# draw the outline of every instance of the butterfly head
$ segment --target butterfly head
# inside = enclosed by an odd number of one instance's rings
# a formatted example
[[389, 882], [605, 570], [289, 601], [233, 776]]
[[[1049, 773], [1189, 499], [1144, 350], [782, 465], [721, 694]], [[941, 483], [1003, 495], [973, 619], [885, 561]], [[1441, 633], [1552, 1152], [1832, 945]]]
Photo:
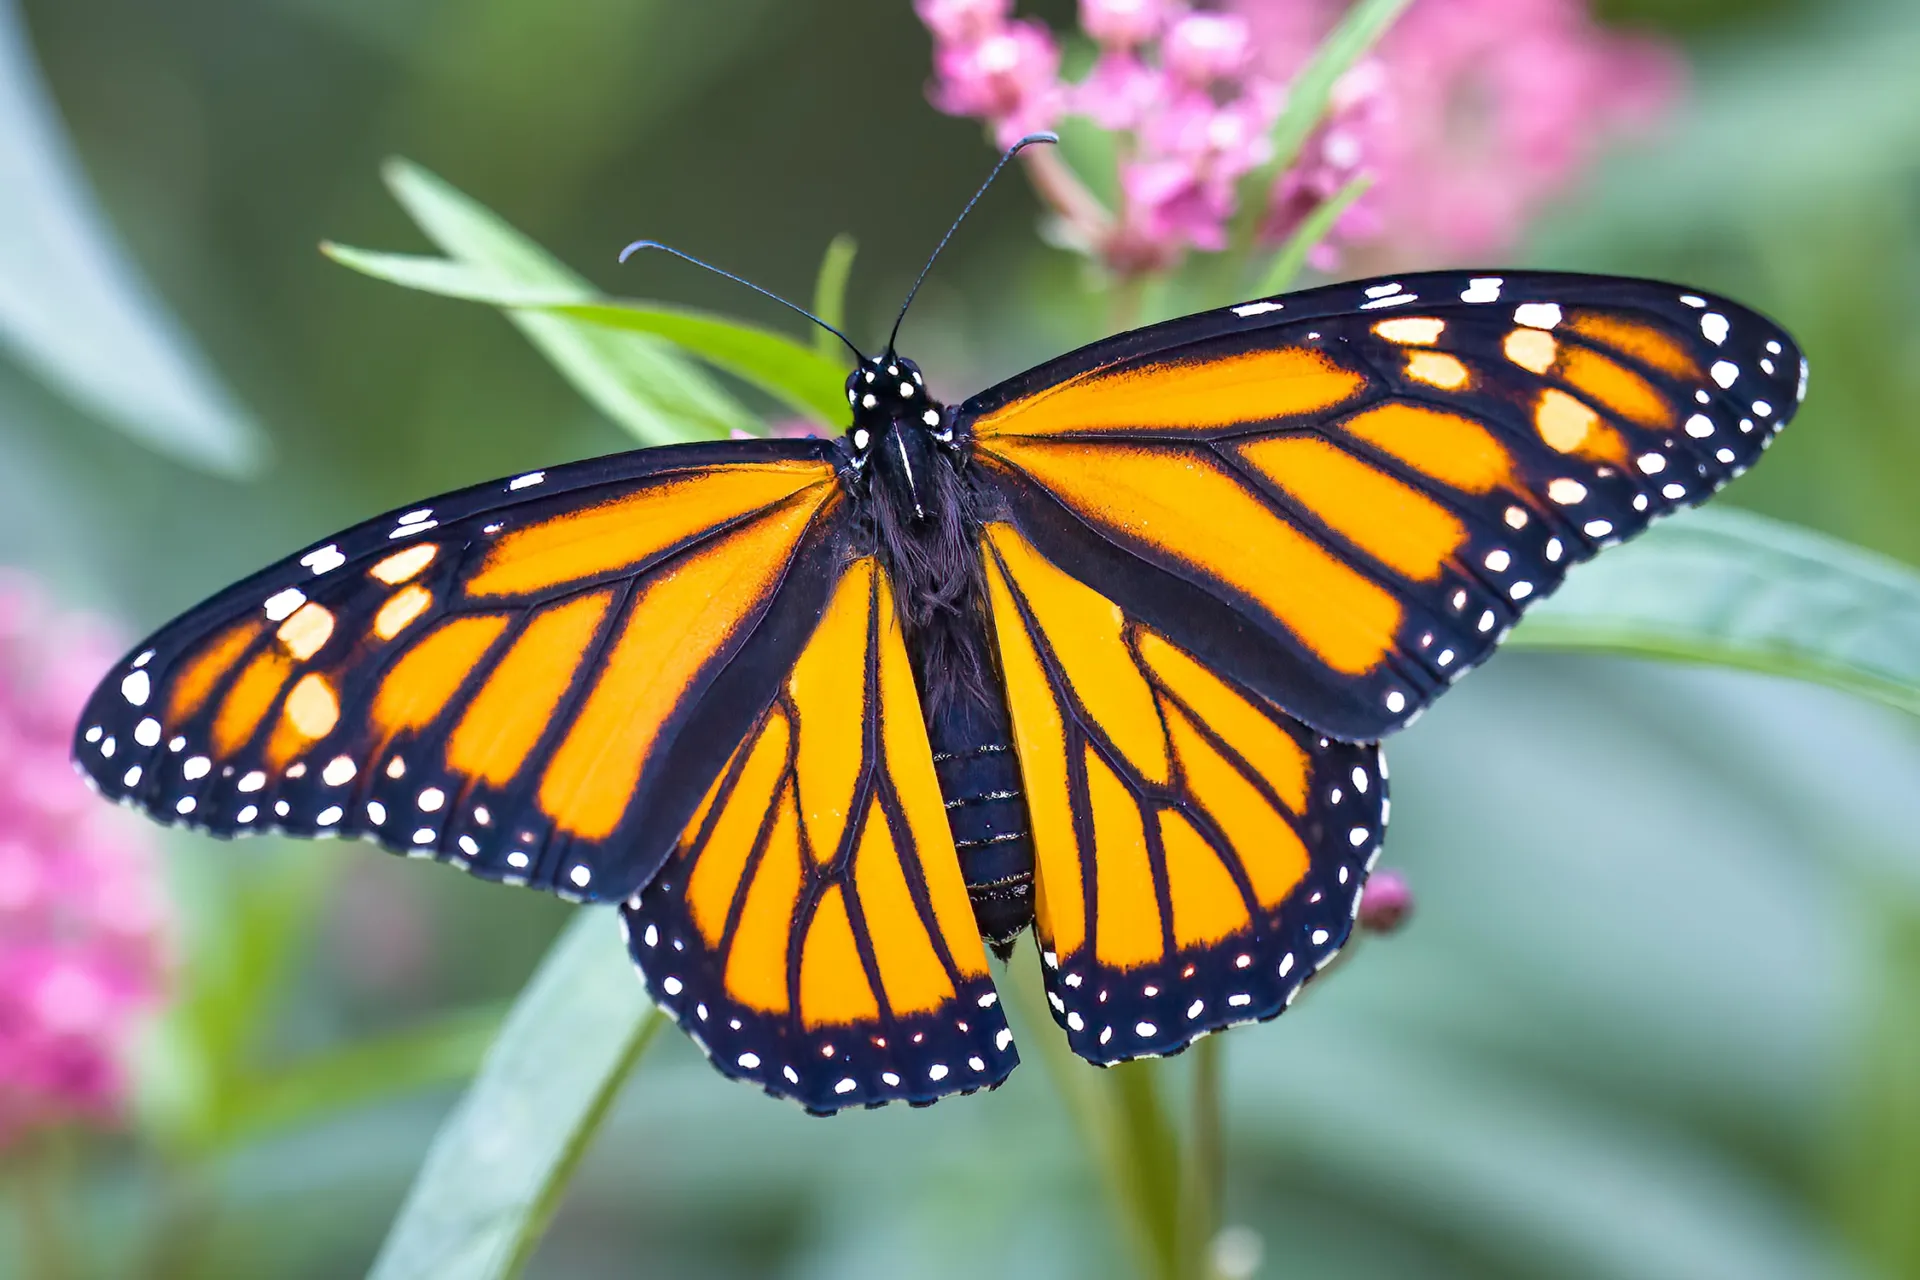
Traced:
[[847, 433], [857, 459], [863, 461], [893, 431], [907, 437], [930, 437], [944, 444], [952, 437], [943, 408], [926, 390], [923, 375], [914, 361], [888, 353], [863, 360], [847, 378], [846, 390], [853, 421]]

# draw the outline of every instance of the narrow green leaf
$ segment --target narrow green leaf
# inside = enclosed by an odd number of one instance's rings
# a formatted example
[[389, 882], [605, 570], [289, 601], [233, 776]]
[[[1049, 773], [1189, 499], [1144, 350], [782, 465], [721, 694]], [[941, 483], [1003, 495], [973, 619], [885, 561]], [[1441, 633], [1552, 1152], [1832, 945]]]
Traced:
[[489, 1280], [516, 1275], [528, 1258], [596, 1128], [630, 1069], [665, 1020], [646, 998], [625, 951], [612, 909], [582, 907], [517, 999], [470, 1089], [443, 1125], [369, 1274], [375, 1280]]
[[[857, 241], [850, 235], [842, 233], [831, 241], [822, 259], [816, 281], [813, 300], [813, 311], [821, 319], [838, 329], [845, 330], [846, 291], [857, 249]], [[838, 338], [823, 329], [817, 329], [814, 335], [814, 350], [823, 357], [836, 360], [841, 354], [841, 346]]]
[[1325, 117], [1333, 89], [1340, 77], [1371, 50], [1411, 0], [1359, 0], [1344, 16], [1290, 83], [1285, 105], [1270, 134], [1273, 150], [1272, 158], [1242, 182], [1242, 212], [1236, 220], [1235, 242], [1247, 244], [1265, 211], [1265, 195], [1275, 177], [1293, 165], [1303, 145]]
[[1741, 511], [1698, 511], [1655, 527], [1641, 539], [1576, 570], [1562, 590], [1531, 613], [1515, 632], [1513, 643], [1529, 648], [1596, 650], [1732, 667], [1821, 683], [1920, 714], [1920, 573], [1830, 538]]
[[844, 390], [846, 362], [821, 355], [816, 349], [778, 333], [690, 309], [654, 304], [621, 302], [570, 304], [549, 308], [548, 312], [619, 330], [658, 335], [765, 391], [808, 418], [829, 426], [843, 421], [847, 413]]
[[601, 296], [582, 278], [493, 213], [426, 170], [397, 159], [383, 169], [390, 189], [426, 234], [450, 256], [450, 261], [371, 253], [335, 245], [324, 246], [336, 260], [397, 284], [503, 307], [509, 319], [589, 401], [647, 445], [725, 436], [733, 431], [758, 431], [761, 424], [705, 371], [658, 338], [639, 333], [610, 334], [559, 316], [529, 309], [530, 301], [589, 300]]
[[1370, 188], [1374, 180], [1372, 174], [1362, 174], [1349, 181], [1333, 198], [1323, 203], [1310, 214], [1275, 255], [1252, 296], [1266, 297], [1282, 293], [1289, 289], [1304, 266], [1311, 251], [1327, 236], [1342, 214]]
[[33, 58], [29, 33], [13, 0], [0, 0], [0, 196], [0, 352], [11, 353], [66, 399], [151, 448], [204, 470], [234, 476], [252, 473], [267, 450], [259, 432], [122, 245], [92, 193]]

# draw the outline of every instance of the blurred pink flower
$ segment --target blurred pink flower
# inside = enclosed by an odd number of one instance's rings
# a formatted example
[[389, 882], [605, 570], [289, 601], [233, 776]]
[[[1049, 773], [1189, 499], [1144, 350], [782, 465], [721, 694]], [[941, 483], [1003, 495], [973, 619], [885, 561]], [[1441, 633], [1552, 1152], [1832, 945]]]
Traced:
[[92, 797], [67, 760], [71, 729], [93, 684], [109, 669], [114, 654], [97, 628], [50, 610], [30, 580], [0, 570], [0, 1147], [32, 1129], [76, 1119], [111, 1120], [125, 1100], [125, 1059], [137, 1020], [163, 996], [168, 913], [155, 853], [140, 827]]
[[1372, 872], [1364, 888], [1358, 918], [1360, 926], [1368, 932], [1383, 934], [1392, 933], [1401, 927], [1414, 910], [1414, 897], [1404, 876], [1395, 870], [1382, 869]]
[[1164, 67], [1174, 76], [1190, 84], [1202, 86], [1237, 76], [1245, 69], [1253, 53], [1248, 22], [1238, 14], [1201, 11], [1187, 14], [1173, 23], [1161, 44], [1161, 56]]
[[[1278, 241], [1361, 174], [1375, 184], [1342, 215], [1309, 261], [1324, 270], [1336, 265], [1342, 247], [1370, 249], [1385, 263], [1500, 256], [1552, 199], [1567, 192], [1609, 136], [1650, 127], [1669, 105], [1681, 80], [1681, 63], [1669, 46], [1597, 27], [1582, 0], [1416, 0], [1373, 54], [1350, 69], [1334, 86], [1328, 116], [1269, 190], [1261, 234]], [[1292, 81], [1349, 4], [1349, 0], [1225, 0], [1203, 9], [1169, 0], [1080, 0], [1080, 27], [1098, 50], [1087, 73], [1074, 84], [1059, 80], [1060, 50], [1044, 27], [1012, 17], [1009, 0], [916, 0], [936, 43], [931, 101], [944, 112], [985, 120], [1003, 146], [1072, 112], [1121, 135], [1116, 148], [1121, 209], [1106, 212], [1059, 159], [1029, 152], [1028, 170], [1069, 236], [1123, 275], [1172, 267], [1186, 249], [1223, 249], [1244, 176], [1269, 160], [1265, 143]]]
[[[1550, 200], [1565, 193], [1609, 138], [1651, 128], [1670, 105], [1682, 81], [1683, 66], [1674, 50], [1651, 39], [1610, 32], [1594, 23], [1583, 0], [1415, 0], [1369, 59], [1353, 68], [1336, 90], [1328, 119], [1303, 150], [1299, 163], [1276, 181], [1266, 231], [1284, 237], [1318, 205], [1363, 171], [1376, 183], [1338, 222], [1331, 240], [1353, 246], [1378, 243], [1392, 259], [1414, 262], [1491, 258], [1506, 253]], [[1251, 24], [1263, 73], [1285, 80], [1295, 75], [1346, 7], [1344, 0], [1227, 0]]]
[[1079, 10], [1081, 27], [1090, 38], [1103, 46], [1114, 49], [1130, 49], [1158, 37], [1171, 6], [1164, 0], [1081, 0]]
[[1002, 24], [977, 39], [943, 42], [936, 50], [935, 67], [938, 78], [933, 91], [934, 106], [950, 114], [985, 118], [992, 123], [998, 144], [1006, 147], [1025, 135], [1053, 125], [1065, 103], [1065, 91], [1058, 81], [1059, 50], [1046, 28], [1035, 22], [1013, 21]]

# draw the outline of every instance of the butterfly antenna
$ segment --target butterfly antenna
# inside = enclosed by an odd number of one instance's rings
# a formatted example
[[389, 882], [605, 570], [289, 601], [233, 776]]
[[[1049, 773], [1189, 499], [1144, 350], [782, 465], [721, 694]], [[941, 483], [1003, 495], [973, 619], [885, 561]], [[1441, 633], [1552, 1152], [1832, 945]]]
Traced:
[[754, 283], [670, 246], [652, 240], [640, 240], [627, 245], [619, 254], [619, 261], [624, 264], [632, 254], [642, 250], [659, 250], [735, 282], [778, 303], [803, 316], [841, 340], [852, 352], [858, 362], [865, 363], [867, 359], [864, 354], [843, 332], [810, 311]]
[[935, 262], [961, 224], [1008, 163], [1021, 151], [1031, 145], [1042, 143], [1054, 144], [1059, 142], [1058, 135], [1050, 132], [1037, 132], [1021, 138], [1006, 150], [975, 194], [967, 203], [936, 247], [906, 296], [889, 337], [887, 351], [892, 354], [899, 328], [914, 298]]

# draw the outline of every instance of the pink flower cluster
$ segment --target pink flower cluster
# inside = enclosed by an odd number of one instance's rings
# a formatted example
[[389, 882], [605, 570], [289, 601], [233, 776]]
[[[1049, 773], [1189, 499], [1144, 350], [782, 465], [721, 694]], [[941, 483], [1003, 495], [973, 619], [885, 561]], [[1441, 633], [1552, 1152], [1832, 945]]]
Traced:
[[31, 582], [0, 570], [0, 1147], [14, 1142], [23, 1132], [74, 1119], [111, 1119], [126, 1097], [126, 1056], [136, 1023], [162, 996], [167, 912], [154, 850], [136, 824], [93, 798], [68, 761], [69, 737], [87, 694], [115, 657], [94, 628], [49, 610]]
[[[1375, 185], [1335, 224], [1334, 239], [1349, 246], [1374, 246], [1390, 261], [1492, 256], [1505, 252], [1546, 202], [1572, 184], [1607, 135], [1657, 119], [1678, 81], [1678, 59], [1663, 45], [1602, 31], [1580, 0], [1416, 0], [1379, 47], [1335, 84], [1327, 119], [1268, 191], [1260, 227], [1266, 239], [1283, 238], [1358, 175], [1371, 175]], [[1271, 160], [1270, 134], [1291, 83], [1347, 6], [1347, 0], [1223, 0], [1213, 9], [1170, 0], [1080, 0], [1080, 31], [1092, 48], [1091, 67], [1077, 82], [1061, 79], [1061, 48], [1045, 26], [1011, 16], [1011, 0], [915, 0], [918, 12], [935, 37], [933, 104], [944, 112], [986, 120], [1001, 146], [1074, 114], [1117, 134], [1119, 210], [1102, 211], [1060, 161], [1029, 152], [1037, 185], [1078, 239], [1125, 275], [1171, 266], [1187, 249], [1222, 250], [1245, 177]], [[1316, 265], [1331, 266], [1330, 246]]]

